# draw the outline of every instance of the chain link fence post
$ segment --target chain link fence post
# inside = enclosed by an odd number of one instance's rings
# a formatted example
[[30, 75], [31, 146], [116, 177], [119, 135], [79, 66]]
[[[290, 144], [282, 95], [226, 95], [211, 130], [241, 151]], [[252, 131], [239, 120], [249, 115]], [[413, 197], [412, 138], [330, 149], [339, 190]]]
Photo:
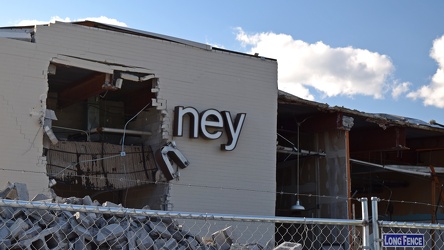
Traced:
[[363, 237], [362, 235], [363, 240], [362, 245], [363, 249], [371, 249], [369, 243], [369, 225], [368, 220], [369, 222], [368, 211], [368, 201], [366, 197], [362, 197], [364, 198], [360, 198], [362, 210], [362, 219], [364, 223], [363, 228]]
[[371, 197], [372, 207], [372, 222], [373, 240], [374, 250], [380, 250], [380, 242], [381, 244], [379, 231], [378, 216], [379, 212], [378, 211], [378, 204], [379, 198], [375, 197]]

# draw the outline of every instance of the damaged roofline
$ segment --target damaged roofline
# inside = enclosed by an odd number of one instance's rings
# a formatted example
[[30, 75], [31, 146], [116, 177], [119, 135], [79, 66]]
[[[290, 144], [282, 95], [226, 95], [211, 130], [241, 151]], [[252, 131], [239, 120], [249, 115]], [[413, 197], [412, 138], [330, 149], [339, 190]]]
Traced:
[[[84, 26], [111, 31], [128, 34], [156, 39], [173, 42], [198, 48], [210, 51], [213, 50], [246, 56], [251, 57], [258, 58], [262, 60], [277, 61], [276, 59], [264, 57], [257, 54], [253, 55], [241, 52], [230, 50], [214, 47], [210, 45], [179, 38], [161, 34], [140, 30], [131, 28], [108, 24], [101, 23], [93, 21], [85, 20], [86, 21], [69, 22], [65, 22], [57, 21], [54, 23], [59, 23], [72, 24]], [[12, 32], [16, 32], [22, 30], [34, 30], [38, 26], [50, 26], [51, 22], [47, 24], [40, 24], [24, 26], [18, 26], [0, 27], [0, 31], [1, 30]]]
[[259, 56], [258, 54], [254, 55], [220, 48], [214, 47], [210, 45], [201, 43], [179, 38], [146, 31], [119, 26], [115, 25], [107, 24], [86, 20], [87, 21], [73, 22], [73, 24], [83, 25], [96, 28], [108, 30], [130, 34], [164, 40], [191, 46], [207, 50], [215, 50], [237, 54], [250, 57], [255, 57], [264, 60], [278, 61], [275, 59]]
[[321, 111], [333, 113], [334, 112], [339, 112], [350, 115], [354, 115], [366, 118], [368, 122], [371, 122], [379, 125], [383, 125], [400, 126], [444, 133], [444, 129], [425, 122], [421, 120], [394, 115], [379, 113], [368, 113], [356, 110], [349, 109], [344, 107], [334, 106], [330, 106], [325, 103], [319, 103], [314, 101], [306, 100], [283, 91], [279, 90], [278, 99], [278, 103], [289, 104], [293, 104], [297, 103], [315, 107]]
[[[160, 34], [141, 30], [125, 27], [114, 25], [101, 23], [93, 21], [86, 20], [84, 21], [73, 22], [70, 24], [73, 24], [91, 27], [101, 29], [113, 31], [123, 33], [141, 36], [173, 42], [191, 46], [199, 48], [206, 50], [212, 50], [212, 46], [184, 39], [174, 37]], [[66, 23], [62, 22], [56, 21], [56, 23]]]

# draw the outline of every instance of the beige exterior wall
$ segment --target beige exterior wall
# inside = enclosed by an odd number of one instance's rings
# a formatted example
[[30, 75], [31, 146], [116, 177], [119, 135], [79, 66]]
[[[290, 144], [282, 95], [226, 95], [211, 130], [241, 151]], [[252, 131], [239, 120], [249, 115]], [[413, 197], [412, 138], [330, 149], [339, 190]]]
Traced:
[[[276, 128], [277, 104], [277, 61], [216, 50], [207, 50], [177, 43], [141, 37], [70, 24], [56, 23], [49, 26], [38, 26], [36, 30], [36, 44], [6, 39], [0, 39], [0, 81], [0, 102], [2, 106], [2, 112], [0, 152], [3, 161], [0, 167], [20, 170], [45, 172], [45, 166], [42, 162], [42, 140], [44, 136], [39, 124], [40, 114], [45, 108], [45, 101], [40, 101], [47, 91], [47, 68], [52, 58], [63, 55], [122, 65], [141, 67], [152, 71], [159, 79], [157, 101], [167, 104], [157, 109], [166, 109], [167, 116], [159, 116], [158, 125], [150, 123], [149, 127], [156, 130], [151, 132], [164, 135], [157, 140], [174, 140], [179, 148], [190, 161], [189, 167], [180, 170], [180, 179], [170, 181], [168, 204], [170, 210], [221, 213], [274, 215], [275, 200]], [[200, 112], [210, 108], [222, 111], [230, 111], [233, 119], [237, 113], [246, 113], [246, 119], [236, 148], [232, 151], [221, 151], [219, 145], [227, 142], [226, 132], [218, 140], [210, 140], [200, 137], [196, 139], [189, 138], [186, 128], [184, 137], [173, 137], [174, 106], [193, 107]], [[32, 192], [40, 192], [47, 187], [48, 180], [44, 174], [18, 173], [11, 171], [2, 171], [10, 175], [1, 175], [1, 181], [26, 182]], [[130, 194], [139, 197], [143, 198], [147, 194], [143, 193]], [[154, 139], [148, 139], [149, 143], [158, 148]]]
[[45, 160], [42, 156], [43, 149], [42, 136], [42, 130], [40, 126], [40, 119], [45, 108], [46, 90], [47, 92], [46, 75], [43, 71], [48, 65], [48, 60], [42, 59], [36, 52], [36, 44], [24, 42], [18, 42], [10, 39], [0, 38], [0, 136], [0, 185], [5, 186], [7, 181], [26, 183], [31, 197], [32, 198], [35, 194], [47, 192], [48, 182], [46, 175], [46, 164]]

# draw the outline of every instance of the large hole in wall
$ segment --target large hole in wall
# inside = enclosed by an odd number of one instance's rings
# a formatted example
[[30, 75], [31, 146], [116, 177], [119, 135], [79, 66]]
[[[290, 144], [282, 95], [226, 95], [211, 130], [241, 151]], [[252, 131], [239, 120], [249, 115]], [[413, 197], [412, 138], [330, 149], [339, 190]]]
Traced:
[[[122, 204], [129, 207], [140, 207], [148, 204], [154, 209], [162, 209], [161, 201], [165, 188], [155, 184], [155, 176], [157, 169], [154, 159], [151, 145], [157, 145], [161, 143], [161, 137], [156, 135], [160, 122], [160, 112], [151, 105], [152, 98], [157, 98], [151, 89], [156, 87], [157, 81], [153, 74], [129, 71], [116, 70], [105, 72], [93, 68], [72, 66], [54, 62], [49, 65], [48, 76], [49, 89], [46, 104], [48, 110], [45, 121], [45, 129], [46, 133], [44, 146], [47, 159], [47, 173], [50, 179], [55, 180], [53, 188], [58, 195], [64, 197], [76, 196], [81, 197], [88, 195], [102, 202], [109, 201]], [[143, 193], [138, 200], [127, 198], [134, 192]]]

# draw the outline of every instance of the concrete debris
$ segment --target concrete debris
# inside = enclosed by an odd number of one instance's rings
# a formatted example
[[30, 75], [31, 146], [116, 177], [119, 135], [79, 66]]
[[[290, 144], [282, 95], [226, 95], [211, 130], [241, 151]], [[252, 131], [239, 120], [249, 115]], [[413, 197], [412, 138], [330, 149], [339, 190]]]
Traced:
[[23, 200], [28, 201], [29, 199], [29, 195], [26, 184], [22, 183], [10, 183], [8, 182], [5, 188], [1, 191], [0, 192], [0, 198], [4, 199], [19, 200]]
[[[229, 250], [256, 250], [265, 249], [257, 244], [248, 244], [244, 245], [237, 243], [231, 226], [216, 232], [202, 241], [200, 237], [184, 230], [177, 221], [167, 217], [149, 216], [131, 216], [119, 214], [76, 212], [52, 210], [35, 209], [0, 206], [0, 249], [49, 249], [53, 250], [66, 249], [123, 249], [182, 250], [214, 250], [218, 249]], [[88, 196], [81, 198], [74, 197], [64, 198], [59, 197], [51, 190], [51, 198], [41, 194], [36, 195], [32, 200], [47, 203], [59, 203], [92, 206], [98, 206], [118, 208], [122, 208], [122, 204], [116, 204], [108, 201], [102, 204]], [[0, 193], [0, 199], [13, 199], [20, 200], [29, 197], [25, 184], [15, 183], [8, 183]]]
[[302, 250], [302, 245], [298, 243], [290, 242], [283, 242], [283, 243], [277, 246], [274, 250]]
[[218, 249], [225, 250], [231, 249], [230, 248], [233, 242], [233, 239], [231, 238], [233, 234], [231, 227], [227, 227], [212, 234], [212, 238], [218, 247]]

